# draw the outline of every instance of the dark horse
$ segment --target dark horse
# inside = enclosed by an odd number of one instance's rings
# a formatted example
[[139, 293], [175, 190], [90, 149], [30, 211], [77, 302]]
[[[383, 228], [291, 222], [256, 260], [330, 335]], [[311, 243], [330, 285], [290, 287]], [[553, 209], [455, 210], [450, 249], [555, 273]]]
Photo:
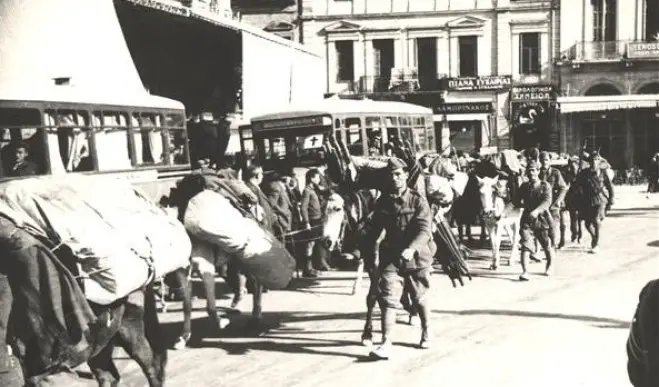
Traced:
[[140, 365], [151, 387], [162, 386], [164, 382], [167, 354], [162, 342], [154, 295], [150, 284], [108, 305], [98, 305], [87, 301], [83, 293], [84, 283], [79, 283], [79, 273], [76, 267], [76, 259], [70, 249], [64, 246], [54, 246], [51, 242], [34, 236], [5, 216], [0, 216], [0, 272], [9, 285], [0, 301], [1, 316], [7, 316], [6, 309], [10, 308], [9, 321], [0, 322], [0, 328], [9, 326], [9, 333], [1, 331], [3, 345], [5, 336], [20, 360], [26, 385], [39, 385], [51, 376], [87, 362], [100, 386], [117, 386], [121, 377], [112, 359], [113, 347], [118, 344]]
[[630, 330], [627, 343], [628, 364], [627, 368], [630, 381], [636, 387], [650, 387], [659, 386], [659, 279], [647, 283], [640, 292], [638, 305], [636, 309]]

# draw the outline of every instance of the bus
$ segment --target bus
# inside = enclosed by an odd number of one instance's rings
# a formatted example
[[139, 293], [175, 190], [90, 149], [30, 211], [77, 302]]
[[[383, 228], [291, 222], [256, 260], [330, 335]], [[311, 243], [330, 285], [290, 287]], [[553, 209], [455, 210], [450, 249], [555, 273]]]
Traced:
[[27, 87], [0, 91], [0, 183], [7, 180], [71, 173], [104, 176], [110, 178], [128, 179], [156, 202], [169, 194], [169, 190], [179, 178], [190, 172], [190, 167], [185, 110], [180, 102], [147, 94], [135, 95], [129, 93], [119, 96], [105, 95], [101, 98], [68, 86], [54, 86], [36, 91]]
[[341, 139], [352, 156], [390, 155], [389, 142], [394, 138], [408, 140], [418, 154], [436, 150], [432, 110], [424, 107], [403, 102], [335, 99], [330, 98], [308, 106], [293, 106], [278, 112], [252, 117], [250, 121], [251, 125], [242, 126], [239, 130], [241, 151], [245, 160], [254, 160], [266, 170], [290, 171], [296, 168], [320, 167], [326, 163], [323, 145], [328, 136], [332, 134]]

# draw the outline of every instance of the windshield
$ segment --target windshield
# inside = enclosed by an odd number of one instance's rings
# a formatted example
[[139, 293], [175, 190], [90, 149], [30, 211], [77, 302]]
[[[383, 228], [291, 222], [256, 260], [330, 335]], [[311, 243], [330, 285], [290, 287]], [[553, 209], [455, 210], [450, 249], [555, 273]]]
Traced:
[[326, 156], [323, 146], [328, 134], [318, 133], [313, 134], [290, 135], [280, 136], [270, 136], [257, 140], [260, 148], [259, 155], [264, 166], [273, 168], [286, 164], [290, 166], [318, 166], [326, 163]]

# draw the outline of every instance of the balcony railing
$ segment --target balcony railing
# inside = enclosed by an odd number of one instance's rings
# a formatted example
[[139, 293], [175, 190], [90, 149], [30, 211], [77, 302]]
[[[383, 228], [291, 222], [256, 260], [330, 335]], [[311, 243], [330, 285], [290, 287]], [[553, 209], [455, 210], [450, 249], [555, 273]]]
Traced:
[[648, 59], [659, 59], [659, 42], [648, 42], [623, 40], [625, 41], [606, 41], [584, 42], [578, 42], [567, 50], [561, 54], [561, 60], [565, 61], [584, 62], [611, 61], [619, 61], [627, 58], [642, 57]]
[[406, 77], [362, 76], [357, 83], [354, 92], [362, 94], [389, 93], [407, 93], [429, 91], [441, 91], [444, 80], [447, 76], [443, 74], [430, 76]]

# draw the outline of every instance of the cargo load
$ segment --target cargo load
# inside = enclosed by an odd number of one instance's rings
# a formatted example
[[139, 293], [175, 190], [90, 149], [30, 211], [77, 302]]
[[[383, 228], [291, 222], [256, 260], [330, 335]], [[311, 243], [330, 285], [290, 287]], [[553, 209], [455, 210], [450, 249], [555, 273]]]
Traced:
[[[244, 216], [224, 195], [209, 189], [205, 189], [193, 196], [187, 204], [183, 219], [185, 227], [195, 244], [207, 244], [218, 248], [223, 254], [227, 254], [241, 263], [245, 270], [259, 280], [261, 284], [270, 289], [281, 289], [287, 286], [291, 279], [295, 268], [295, 262], [286, 249], [274, 236], [262, 228], [254, 219]], [[207, 251], [211, 254], [215, 249], [210, 248], [205, 249], [196, 247], [194, 252]]]
[[77, 259], [85, 295], [89, 301], [103, 305], [109, 304], [139, 288], [155, 278], [188, 265], [191, 249], [191, 242], [182, 224], [148, 199], [128, 182], [99, 176], [66, 175], [66, 176], [34, 178], [15, 180], [0, 184], [0, 212], [11, 218], [22, 228], [39, 238], [46, 238], [57, 248], [69, 248]]

